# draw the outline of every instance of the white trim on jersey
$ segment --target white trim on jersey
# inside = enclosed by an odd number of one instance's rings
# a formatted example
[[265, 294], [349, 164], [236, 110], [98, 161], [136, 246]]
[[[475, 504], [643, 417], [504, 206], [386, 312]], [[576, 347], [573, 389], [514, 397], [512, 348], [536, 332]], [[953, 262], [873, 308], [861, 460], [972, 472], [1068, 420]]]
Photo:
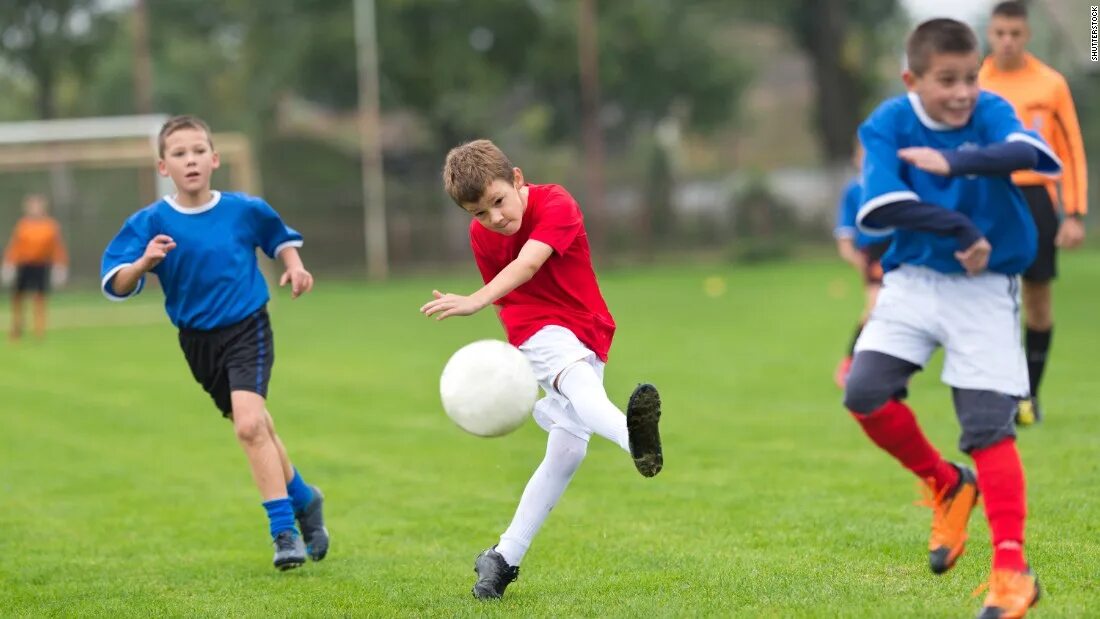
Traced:
[[882, 194], [864, 203], [860, 208], [857, 214], [856, 220], [858, 229], [865, 234], [869, 236], [881, 237], [886, 236], [895, 232], [895, 228], [869, 228], [863, 225], [863, 221], [866, 216], [876, 209], [893, 203], [907, 201], [920, 201], [919, 197], [915, 192], [909, 191], [895, 191]]
[[857, 228], [853, 226], [839, 226], [834, 229], [834, 238], [839, 239], [854, 239], [857, 235]]
[[273, 254], [274, 257], [277, 258], [282, 250], [288, 247], [292, 247], [299, 248], [303, 246], [303, 240], [289, 240], [277, 246]]
[[173, 196], [169, 195], [164, 196], [164, 201], [172, 208], [178, 212], [188, 215], [196, 215], [207, 211], [215, 207], [221, 199], [221, 191], [213, 190], [211, 200], [204, 204], [196, 207], [185, 207], [178, 204], [175, 200]]
[[921, 102], [919, 97], [916, 93], [908, 92], [907, 96], [918, 118], [923, 125], [928, 128], [937, 131], [951, 131], [958, 128], [935, 120], [928, 115]]
[[140, 278], [136, 287], [132, 292], [124, 296], [120, 296], [113, 293], [108, 285], [110, 281], [118, 272], [126, 267], [131, 266], [132, 263], [124, 263], [113, 268], [105, 275], [101, 281], [101, 290], [108, 299], [115, 302], [122, 302], [140, 293], [144, 286], [144, 275]]
[[1053, 151], [1043, 141], [1025, 133], [1019, 132], [1015, 132], [1007, 135], [1006, 142], [1020, 141], [1031, 145], [1048, 157], [1057, 166], [1056, 170], [1050, 171], [1050, 166], [1043, 166], [1043, 161], [1041, 157], [1032, 170], [1037, 173], [1047, 177], [1056, 178], [1060, 177], [1063, 169], [1063, 164]]

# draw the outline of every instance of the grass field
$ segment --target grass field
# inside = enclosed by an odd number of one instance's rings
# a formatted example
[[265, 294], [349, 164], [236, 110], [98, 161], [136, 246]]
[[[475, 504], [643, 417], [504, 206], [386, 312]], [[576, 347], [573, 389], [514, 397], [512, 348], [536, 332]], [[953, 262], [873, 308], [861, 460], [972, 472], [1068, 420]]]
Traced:
[[[971, 617], [981, 603], [969, 593], [986, 578], [990, 553], [985, 519], [976, 511], [968, 553], [952, 573], [935, 578], [925, 565], [929, 512], [912, 504], [917, 497], [913, 478], [870, 444], [843, 410], [831, 376], [862, 302], [855, 274], [832, 260], [746, 268], [723, 266], [607, 271], [600, 281], [620, 326], [606, 380], [612, 399], [622, 403], [638, 380], [657, 383], [664, 399], [665, 472], [643, 480], [620, 450], [600, 439], [524, 561], [522, 574], [501, 603], [478, 603], [470, 597], [473, 558], [506, 527], [523, 485], [541, 458], [545, 435], [532, 423], [506, 438], [486, 440], [464, 434], [440, 412], [436, 379], [447, 356], [463, 342], [502, 335], [491, 313], [434, 324], [416, 313], [433, 287], [469, 291], [475, 276], [407, 280], [376, 287], [322, 281], [312, 296], [292, 303], [281, 294], [272, 308], [278, 356], [269, 404], [287, 446], [306, 479], [324, 488], [333, 546], [328, 559], [285, 574], [271, 569], [266, 520], [233, 432], [192, 380], [155, 293], [120, 306], [90, 294], [61, 295], [54, 313], [58, 327], [45, 342], [0, 343], [0, 615], [7, 616], [776, 616]], [[1045, 590], [1036, 617], [1083, 617], [1100, 608], [1100, 383], [1097, 379], [1099, 253], [1066, 255], [1057, 296], [1057, 338], [1044, 394], [1048, 421], [1020, 438], [1030, 486], [1029, 552]], [[931, 438], [954, 459], [957, 427], [937, 363], [914, 381], [911, 401]], [[705, 278], [723, 277], [727, 290], [717, 298], [704, 293]]]

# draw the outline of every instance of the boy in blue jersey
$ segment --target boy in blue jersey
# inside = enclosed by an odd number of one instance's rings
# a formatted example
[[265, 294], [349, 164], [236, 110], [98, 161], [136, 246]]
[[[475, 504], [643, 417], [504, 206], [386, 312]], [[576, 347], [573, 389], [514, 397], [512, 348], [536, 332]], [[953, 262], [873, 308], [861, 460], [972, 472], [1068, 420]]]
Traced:
[[[285, 224], [265, 200], [240, 193], [225, 193], [211, 190], [211, 175], [220, 163], [207, 125], [197, 117], [179, 116], [166, 121], [158, 136], [158, 173], [172, 179], [177, 191], [130, 216], [102, 255], [101, 288], [109, 300], [122, 301], [142, 291], [146, 272], [156, 274], [165, 293], [165, 311], [179, 331], [179, 342], [193, 375], [229, 420], [247, 457], [267, 515], [275, 549], [274, 566], [284, 571], [304, 564], [307, 552], [314, 561], [324, 559], [330, 543], [322, 512], [323, 497], [318, 488], [306, 484], [291, 463], [266, 408], [267, 389], [274, 360], [273, 337], [266, 306], [270, 294], [258, 268], [255, 250], [258, 246], [271, 258], [279, 257], [287, 267], [279, 285], [291, 284], [293, 298], [310, 291], [314, 281], [297, 252], [303, 237]], [[302, 532], [295, 528], [296, 517]]]
[[[859, 175], [847, 182], [837, 207], [836, 224], [834, 231], [839, 255], [859, 272], [863, 280], [865, 295], [865, 305], [846, 354], [841, 360], [834, 373], [834, 381], [842, 390], [845, 386], [853, 357], [855, 345], [874, 306], [882, 283], [883, 272], [880, 260], [890, 245], [891, 235], [873, 236], [859, 230], [856, 223], [862, 191]], [[857, 138], [853, 154], [853, 162], [857, 171], [862, 169], [863, 149]]]
[[[979, 59], [976, 37], [966, 25], [951, 19], [934, 19], [917, 26], [907, 42], [908, 69], [902, 74], [909, 94], [884, 102], [861, 126], [858, 134], [866, 151], [858, 225], [869, 232], [897, 231], [884, 259], [884, 285], [870, 319], [858, 341], [844, 402], [870, 439], [925, 482], [933, 519], [928, 562], [937, 575], [951, 568], [964, 550], [968, 518], [981, 492], [994, 546], [989, 591], [979, 617], [1022, 617], [1039, 598], [1039, 585], [1023, 554], [1026, 502], [1023, 468], [1015, 444], [1015, 416], [1019, 399], [1028, 395], [1028, 373], [1019, 340], [1019, 277], [1036, 253], [1036, 229], [1026, 203], [1008, 175], [1014, 170], [1029, 169], [1057, 174], [1061, 164], [1040, 137], [1025, 131], [1008, 101], [977, 88]], [[923, 367], [938, 346], [946, 348], [942, 380], [952, 388], [955, 409], [962, 429], [959, 448], [973, 458], [978, 476], [966, 465], [948, 463], [924, 436], [911, 409], [902, 402], [909, 377]]]

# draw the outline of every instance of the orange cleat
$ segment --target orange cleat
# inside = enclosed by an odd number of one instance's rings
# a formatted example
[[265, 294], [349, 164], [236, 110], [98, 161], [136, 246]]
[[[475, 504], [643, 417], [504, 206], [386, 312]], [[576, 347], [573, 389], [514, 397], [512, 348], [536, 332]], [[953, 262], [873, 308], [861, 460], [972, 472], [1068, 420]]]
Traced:
[[1024, 617], [1030, 608], [1039, 601], [1041, 592], [1038, 580], [1034, 572], [1029, 568], [1026, 572], [1021, 572], [1009, 569], [994, 569], [988, 582], [979, 587], [973, 594], [977, 595], [988, 586], [989, 591], [982, 609], [978, 615], [978, 619], [1018, 619]]
[[924, 498], [919, 504], [933, 509], [932, 531], [929, 541], [929, 564], [933, 573], [941, 574], [951, 569], [964, 551], [967, 538], [967, 526], [969, 518], [977, 502], [979, 493], [975, 474], [968, 466], [951, 463], [959, 472], [959, 481], [953, 488], [935, 491], [930, 479], [923, 487]]

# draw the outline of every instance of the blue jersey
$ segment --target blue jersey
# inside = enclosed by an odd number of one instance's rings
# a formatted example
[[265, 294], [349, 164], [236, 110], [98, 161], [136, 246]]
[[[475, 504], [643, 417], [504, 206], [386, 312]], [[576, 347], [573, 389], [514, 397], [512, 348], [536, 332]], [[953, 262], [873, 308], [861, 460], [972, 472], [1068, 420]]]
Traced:
[[[1021, 273], [1030, 265], [1036, 254], [1037, 234], [1034, 222], [1023, 196], [1008, 176], [942, 176], [926, 172], [900, 160], [897, 153], [900, 148], [922, 146], [944, 151], [975, 149], [1008, 141], [1023, 141], [1035, 147], [1040, 153], [1035, 171], [1055, 176], [1062, 169], [1058, 159], [1038, 135], [1024, 129], [1010, 104], [997, 95], [982, 90], [968, 125], [956, 129], [938, 122], [928, 116], [915, 93], [886, 100], [861, 126], [858, 133], [866, 152], [863, 169], [863, 189], [858, 220], [861, 229], [871, 234], [890, 231], [863, 228], [863, 221], [867, 214], [880, 206], [910, 200], [937, 205], [966, 215], [993, 246], [987, 269], [1009, 275]], [[883, 266], [887, 271], [903, 264], [923, 266], [944, 273], [962, 273], [966, 271], [953, 254], [959, 249], [955, 238], [920, 231], [897, 229], [891, 249], [883, 256]]]
[[860, 230], [857, 224], [857, 216], [861, 203], [862, 188], [859, 177], [855, 177], [848, 182], [845, 187], [837, 207], [836, 224], [834, 231], [834, 236], [839, 239], [844, 238], [852, 238], [856, 248], [863, 249], [879, 243], [888, 243], [892, 237], [891, 233], [884, 236], [878, 235], [870, 235]]
[[151, 271], [157, 275], [165, 294], [165, 309], [172, 323], [179, 328], [207, 330], [230, 326], [243, 320], [270, 300], [267, 285], [258, 267], [255, 250], [257, 246], [273, 259], [284, 247], [301, 247], [302, 235], [284, 224], [277, 212], [262, 199], [241, 193], [222, 193], [215, 191], [209, 204], [185, 209], [166, 197], [132, 215], [104, 251], [101, 267], [101, 287], [107, 298], [119, 301], [139, 293], [144, 288], [144, 276], [133, 292], [125, 297], [116, 296], [111, 286], [114, 274], [143, 257], [148, 242], [160, 233], [170, 236], [178, 245]]

